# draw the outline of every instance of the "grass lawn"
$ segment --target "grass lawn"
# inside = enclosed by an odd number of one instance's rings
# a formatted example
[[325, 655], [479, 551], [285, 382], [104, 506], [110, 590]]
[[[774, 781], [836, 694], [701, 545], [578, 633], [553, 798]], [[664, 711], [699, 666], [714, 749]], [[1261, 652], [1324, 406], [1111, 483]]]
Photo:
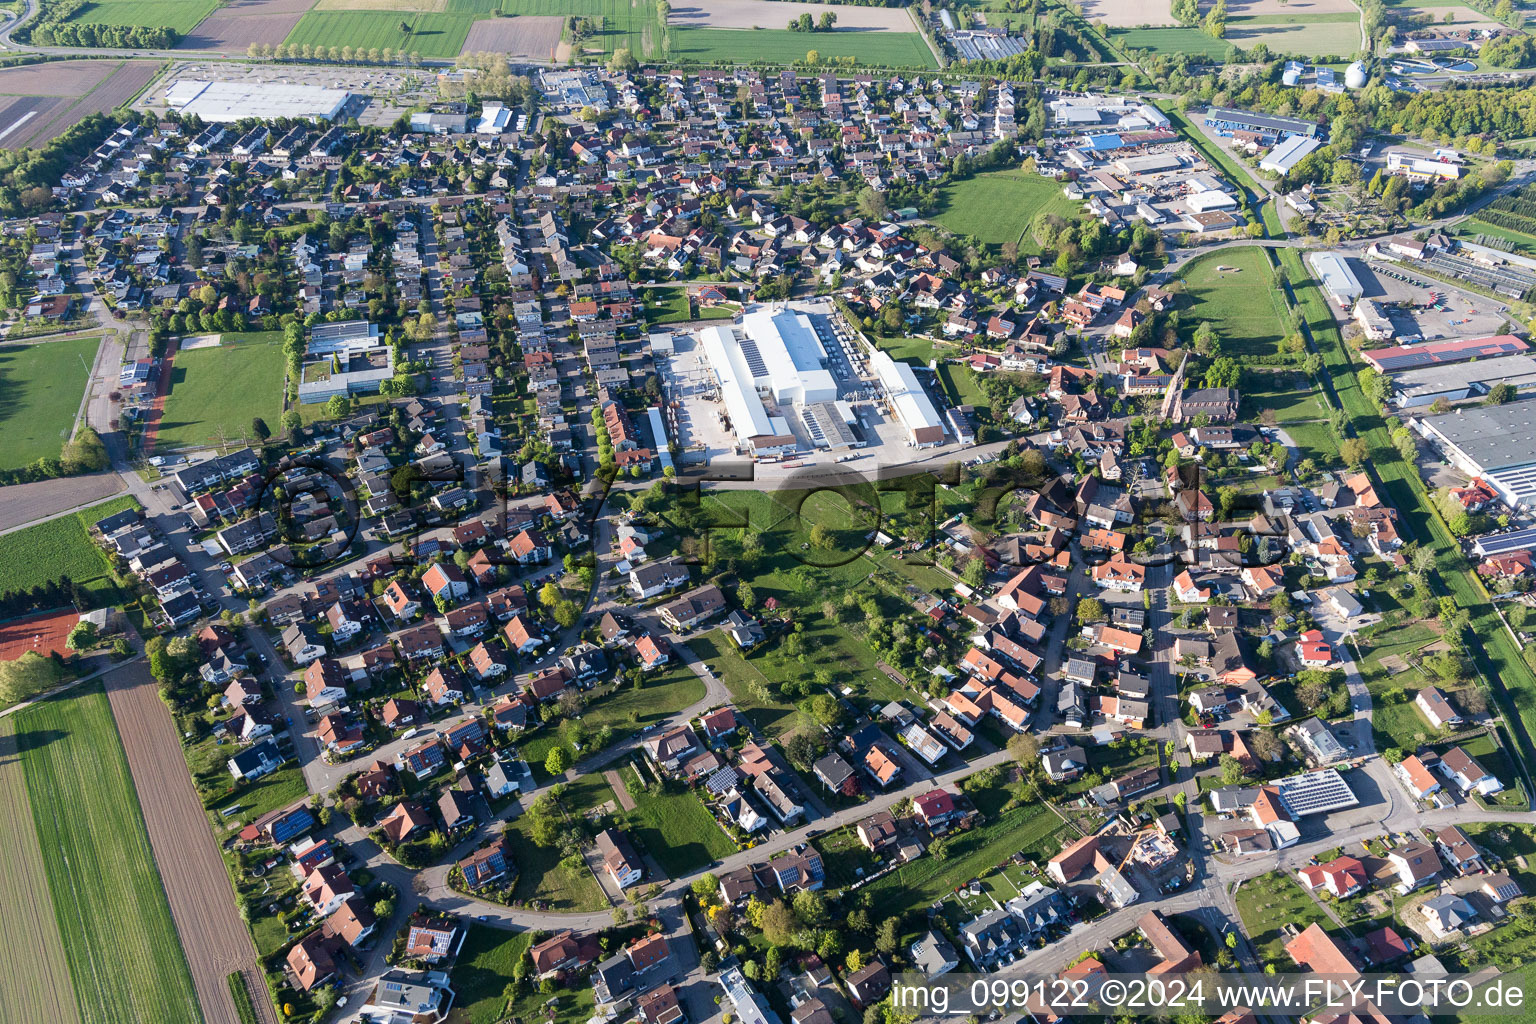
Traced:
[[83, 585], [95, 580], [110, 580], [107, 558], [92, 541], [88, 531], [90, 525], [118, 511], [137, 506], [136, 499], [125, 495], [92, 507], [0, 536], [0, 592], [28, 589], [65, 575]]
[[45, 702], [18, 713], [17, 739], [39, 842], [46, 860], [50, 888], [83, 1024], [117, 1024], [122, 1021], [197, 1022], [201, 1017], [107, 698], [98, 687], [87, 692]]
[[1225, 41], [1246, 50], [1262, 43], [1272, 52], [1310, 55], [1346, 55], [1354, 53], [1360, 46], [1359, 17], [1353, 13], [1342, 12], [1316, 15], [1278, 15], [1229, 18]]
[[1536, 237], [1520, 232], [1489, 223], [1479, 218], [1475, 217], [1459, 224], [1456, 235], [1475, 241], [1478, 235], [1483, 235], [1513, 243], [1517, 251], [1527, 253], [1536, 253]]
[[937, 375], [951, 401], [956, 405], [967, 404], [985, 407], [989, 404], [976, 379], [974, 371], [967, 365], [943, 362], [937, 366]]
[[224, 335], [221, 346], [176, 353], [173, 360], [172, 379], [157, 433], [159, 447], [203, 446], [218, 440], [221, 431], [231, 442], [249, 434], [253, 417], [261, 416], [274, 431], [281, 421], [285, 364], [279, 332], [255, 332], [245, 335]]
[[[659, 865], [672, 877], [680, 877], [702, 868], [712, 862], [736, 852], [736, 843], [722, 831], [701, 801], [690, 792], [669, 792], [653, 793], [637, 785], [628, 791], [637, 806], [627, 815], [634, 824], [632, 831]], [[639, 781], [633, 767], [625, 767], [621, 773], [627, 787]]]
[[[759, 61], [784, 64], [805, 60], [808, 51], [815, 50], [823, 57], [854, 57], [860, 65], [933, 69], [937, 66], [931, 50], [917, 32], [835, 30], [830, 33], [799, 33], [784, 28], [744, 29], [714, 29], [673, 26], [670, 57], [675, 60], [709, 62]], [[788, 18], [766, 10], [763, 18], [779, 26]]]
[[[613, 728], [614, 743], [655, 722], [660, 721], [703, 699], [705, 695], [704, 683], [685, 665], [672, 665], [665, 671], [647, 678], [640, 689], [628, 684], [590, 703], [582, 713], [582, 720], [593, 734], [605, 725]], [[554, 729], [545, 729], [522, 743], [520, 747], [522, 754], [540, 775], [549, 752], [560, 741]]]
[[1298, 459], [1311, 458], [1320, 469], [1339, 465], [1338, 438], [1330, 423], [1323, 421], [1286, 423], [1283, 428], [1298, 448]]
[[[364, 10], [335, 12], [311, 10], [302, 17], [284, 41], [291, 45], [350, 46], [363, 49], [388, 48], [418, 53], [425, 58], [454, 58], [460, 53], [471, 26], [482, 17], [474, 14], [381, 12]], [[407, 33], [400, 31], [401, 22], [409, 24], [411, 31]]]
[[532, 932], [510, 932], [481, 925], [471, 925], [451, 973], [451, 982], [457, 996], [454, 1017], [471, 1024], [494, 1024], [502, 1019], [506, 1003], [503, 993], [512, 976], [514, 967], [526, 954], [532, 943]]
[[62, 446], [72, 432], [84, 392], [88, 369], [94, 362], [101, 340], [100, 335], [20, 346], [0, 346], [0, 471], [25, 467], [40, 458], [58, 458]]
[[942, 351], [932, 342], [919, 337], [891, 338], [874, 337], [877, 347], [886, 352], [894, 359], [917, 365], [925, 366], [940, 355]]
[[[948, 857], [943, 862], [931, 857], [920, 858], [868, 885], [872, 900], [870, 915], [874, 920], [927, 907], [971, 879], [988, 873], [1019, 852], [1036, 855], [1042, 861], [1059, 851], [1057, 835], [1064, 827], [1061, 819], [1043, 805], [1031, 802], [988, 814], [988, 823], [954, 837]], [[989, 794], [972, 794], [978, 806], [986, 808]], [[1001, 789], [990, 796], [1005, 795]]]
[[983, 243], [997, 245], [1017, 241], [1023, 253], [1037, 252], [1038, 248], [1029, 230], [1037, 213], [1044, 210], [1070, 221], [1075, 217], [1081, 205], [1065, 197], [1060, 183], [1039, 175], [1014, 170], [982, 173], [946, 186], [941, 190], [939, 211], [932, 219], [941, 226], [958, 234], [971, 236]]
[[87, 23], [128, 26], [167, 27], [185, 35], [218, 6], [215, 0], [97, 0], [85, 5], [69, 20], [81, 24]]
[[1217, 39], [1200, 29], [1192, 27], [1162, 27], [1150, 28], [1109, 29], [1109, 40], [1123, 49], [1147, 49], [1159, 54], [1170, 53], [1184, 53], [1220, 59], [1224, 58], [1231, 44], [1223, 40]]
[[1288, 428], [1291, 422], [1326, 420], [1329, 410], [1326, 402], [1301, 371], [1253, 372], [1244, 379], [1242, 391], [1243, 408], [1239, 415], [1245, 420], [1257, 420], [1265, 411], [1274, 412], [1277, 423]]
[[792, 732], [801, 725], [804, 717], [793, 703], [773, 700], [763, 701], [752, 695], [751, 684], [758, 681], [766, 682], [768, 677], [744, 657], [721, 631], [714, 630], [691, 637], [687, 645], [725, 684], [732, 696], [736, 708], [749, 718], [755, 727], [775, 739]]
[[1181, 272], [1191, 304], [1186, 321], [1192, 334], [1200, 322], [1210, 322], [1220, 341], [1221, 353], [1238, 359], [1271, 357], [1279, 354], [1278, 343], [1287, 331], [1287, 319], [1275, 285], [1274, 276], [1263, 248], [1255, 246], [1219, 250], [1188, 263]]
[[667, 324], [685, 322], [691, 319], [690, 301], [685, 289], [679, 286], [664, 287], [643, 289], [641, 293], [644, 301], [644, 312], [648, 324]]
[[540, 901], [547, 910], [565, 912], [586, 912], [604, 910], [609, 904], [596, 880], [584, 864], [569, 867], [562, 862], [557, 848], [540, 846], [533, 841], [525, 819], [518, 817], [507, 824], [507, 839], [519, 872], [513, 898], [519, 902]]
[[1287, 960], [1281, 928], [1289, 922], [1302, 929], [1315, 922], [1327, 927], [1329, 923], [1323, 912], [1286, 872], [1272, 872], [1243, 882], [1235, 896], [1239, 914], [1261, 962], [1281, 964]]

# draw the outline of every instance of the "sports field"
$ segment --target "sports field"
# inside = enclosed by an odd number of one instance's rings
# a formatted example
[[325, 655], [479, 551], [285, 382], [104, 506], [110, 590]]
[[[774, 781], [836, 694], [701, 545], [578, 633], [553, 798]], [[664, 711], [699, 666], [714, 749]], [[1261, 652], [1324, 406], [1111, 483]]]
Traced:
[[[248, 434], [253, 417], [260, 416], [275, 430], [281, 418], [285, 362], [278, 332], [255, 332], [243, 335], [223, 335], [220, 346], [179, 352], [174, 355], [172, 378], [157, 431], [157, 446], [170, 448], [217, 443], [220, 429], [232, 440]], [[333, 17], [355, 17], [348, 13]]]
[[185, 35], [219, 6], [214, 0], [96, 0], [85, 6], [71, 18], [72, 22], [124, 26], [166, 27]]
[[998, 245], [1009, 242], [1019, 242], [1022, 250], [1033, 251], [1036, 247], [1028, 232], [1037, 212], [1045, 210], [1070, 220], [1076, 216], [1079, 205], [1065, 196], [1059, 183], [1040, 176], [1015, 170], [982, 173], [942, 188], [940, 210], [931, 220], [954, 233], [972, 236], [982, 243]]
[[[303, 16], [285, 41], [289, 44], [305, 45], [350, 46], [356, 49], [388, 48], [418, 53], [425, 58], [450, 58], [458, 56], [473, 23], [480, 16], [475, 14], [402, 13], [398, 11], [351, 10], [339, 12], [311, 11]], [[410, 32], [401, 32], [402, 21], [410, 25]]]
[[195, 1024], [201, 1020], [190, 977], [171, 917], [108, 701], [100, 688], [43, 703], [19, 712], [15, 728], [35, 828], [82, 1023], [107, 1024], [136, 1021]]
[[87, 377], [102, 339], [98, 336], [39, 343], [22, 347], [0, 347], [0, 471], [21, 468], [43, 457], [56, 458], [72, 431], [84, 392]]
[[673, 27], [670, 53], [673, 58], [700, 61], [733, 61], [758, 60], [776, 63], [790, 63], [804, 59], [813, 48], [822, 57], [854, 58], [862, 65], [933, 68], [938, 67], [933, 55], [919, 33], [874, 31], [815, 33], [792, 32], [786, 29], [738, 30]]
[[124, 496], [80, 511], [9, 533], [0, 534], [0, 592], [27, 589], [66, 576], [83, 585], [107, 576], [109, 569], [105, 556], [93, 543], [88, 532], [89, 526], [111, 514], [138, 505], [131, 496]]
[[1192, 331], [1201, 321], [1209, 321], [1220, 340], [1222, 354], [1238, 358], [1271, 356], [1279, 354], [1278, 343], [1285, 334], [1287, 323], [1274, 277], [1263, 249], [1253, 246], [1219, 250], [1185, 265], [1180, 274], [1191, 302], [1190, 315], [1184, 319]]

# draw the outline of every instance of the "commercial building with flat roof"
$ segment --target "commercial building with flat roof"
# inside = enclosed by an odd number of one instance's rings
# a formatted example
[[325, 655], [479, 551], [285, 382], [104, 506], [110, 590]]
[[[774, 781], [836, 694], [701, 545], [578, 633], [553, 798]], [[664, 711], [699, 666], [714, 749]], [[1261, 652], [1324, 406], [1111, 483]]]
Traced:
[[1205, 124], [1216, 129], [1221, 135], [1229, 135], [1236, 131], [1243, 131], [1276, 138], [1286, 138], [1294, 135], [1317, 136], [1323, 133], [1318, 123], [1302, 119], [1248, 112], [1229, 108], [1210, 108], [1205, 115]]
[[197, 116], [206, 122], [227, 123], [249, 118], [273, 119], [286, 118], [332, 121], [339, 115], [350, 97], [347, 91], [316, 86], [258, 81], [243, 82], [179, 79], [165, 91], [166, 104], [184, 115]]
[[943, 422], [911, 366], [893, 359], [886, 352], [875, 350], [870, 357], [870, 366], [891, 404], [894, 414], [908, 432], [908, 444], [918, 447], [927, 447], [942, 444], [944, 437]]
[[1413, 422], [1422, 435], [1438, 444], [1453, 465], [1472, 476], [1480, 476], [1498, 491], [1501, 498], [1509, 504], [1536, 505], [1536, 401], [1524, 400], [1502, 405], [1465, 408], [1444, 415], [1419, 418]]
[[1322, 146], [1322, 141], [1314, 136], [1302, 135], [1292, 135], [1278, 145], [1260, 161], [1260, 168], [1279, 174], [1285, 174], [1305, 157]]
[[705, 359], [715, 374], [737, 442], [762, 455], [795, 448], [794, 434], [785, 417], [769, 415], [764, 399], [780, 407], [799, 407], [837, 400], [837, 385], [833, 374], [825, 368], [827, 355], [807, 315], [789, 310], [758, 309], [745, 315], [738, 324], [709, 327], [698, 333]]
[[1392, 381], [1394, 392], [1392, 403], [1400, 409], [1431, 405], [1439, 398], [1455, 401], [1486, 394], [1498, 383], [1508, 383], [1519, 391], [1529, 389], [1536, 381], [1536, 358], [1525, 353], [1475, 361], [1433, 365], [1397, 374]]
[[1348, 308], [1363, 295], [1363, 288], [1353, 272], [1349, 267], [1347, 258], [1341, 254], [1335, 253], [1310, 253], [1308, 259], [1319, 276], [1322, 285], [1338, 305]]
[[1375, 369], [1384, 373], [1398, 373], [1417, 368], [1525, 353], [1530, 348], [1527, 343], [1511, 334], [1488, 337], [1425, 343], [1362, 351], [1362, 356]]

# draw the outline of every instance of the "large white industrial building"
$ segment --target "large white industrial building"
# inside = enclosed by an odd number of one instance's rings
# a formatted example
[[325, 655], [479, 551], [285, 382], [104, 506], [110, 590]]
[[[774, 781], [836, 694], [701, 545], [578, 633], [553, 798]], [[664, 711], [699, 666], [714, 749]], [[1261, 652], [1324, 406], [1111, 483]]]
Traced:
[[226, 123], [248, 118], [276, 119], [287, 118], [332, 121], [340, 114], [350, 96], [347, 91], [316, 86], [256, 81], [243, 82], [179, 79], [166, 90], [165, 99], [168, 106], [186, 115], [194, 115], [209, 123]]
[[725, 408], [738, 443], [757, 454], [774, 454], [798, 447], [786, 418], [770, 414], [764, 404], [765, 396], [778, 407], [810, 405], [838, 400], [836, 379], [825, 367], [827, 356], [807, 315], [789, 310], [759, 310], [746, 314], [739, 324], [706, 328], [698, 334], [705, 358], [718, 381]]
[[1363, 295], [1363, 289], [1358, 279], [1348, 265], [1348, 260], [1342, 253], [1310, 253], [1307, 258], [1319, 276], [1323, 287], [1340, 307], [1348, 309]]
[[871, 354], [869, 362], [898, 419], [907, 431], [909, 443], [917, 447], [927, 447], [942, 444], [944, 437], [943, 421], [921, 385], [912, 367], [905, 363], [894, 360], [885, 352], [876, 350]]
[[1521, 400], [1502, 405], [1464, 408], [1443, 415], [1421, 418], [1411, 421], [1423, 436], [1435, 442], [1452, 464], [1470, 476], [1481, 477], [1492, 485], [1504, 502], [1536, 508], [1536, 400]]

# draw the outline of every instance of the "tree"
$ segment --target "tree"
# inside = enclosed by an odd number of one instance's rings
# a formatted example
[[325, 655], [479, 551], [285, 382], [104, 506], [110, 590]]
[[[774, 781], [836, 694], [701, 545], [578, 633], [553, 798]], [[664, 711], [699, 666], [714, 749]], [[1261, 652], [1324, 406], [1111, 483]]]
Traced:
[[876, 947], [881, 953], [892, 954], [900, 947], [901, 933], [901, 921], [899, 916], [885, 918], [881, 923], [876, 932]]
[[334, 419], [343, 419], [350, 415], [352, 406], [350, 396], [338, 394], [333, 396], [328, 400], [326, 408], [328, 416]]
[[810, 698], [809, 705], [810, 714], [822, 725], [827, 728], [834, 728], [841, 720], [843, 713], [841, 704], [831, 695], [823, 693]]
[[970, 587], [977, 588], [985, 584], [986, 574], [986, 567], [985, 560], [980, 557], [973, 557], [967, 563], [962, 571], [962, 578]]
[[1223, 754], [1220, 759], [1221, 778], [1224, 785], [1236, 785], [1244, 776], [1244, 771], [1241, 762], [1231, 754]]
[[819, 50], [813, 48], [807, 51], [805, 59], [806, 63], [811, 66], [820, 65], [821, 57]]
[[794, 895], [793, 908], [797, 919], [808, 928], [818, 927], [825, 922], [827, 915], [824, 897], [818, 892], [811, 890], [802, 890]]
[[1515, 391], [1514, 387], [1507, 382], [1501, 382], [1494, 385], [1490, 390], [1485, 400], [1485, 404], [1490, 405], [1506, 404], [1514, 397]]
[[863, 955], [859, 950], [856, 949], [849, 951], [845, 963], [846, 971], [851, 974], [861, 970], [865, 963]]
[[545, 760], [545, 771], [552, 776], [558, 776], [562, 774], [570, 767], [572, 759], [568, 750], [562, 746], [553, 747]]
[[1262, 761], [1271, 762], [1278, 759], [1283, 751], [1283, 745], [1277, 736], [1270, 730], [1258, 730], [1251, 733], [1248, 739], [1248, 744], [1253, 754]]
[[260, 441], [265, 441], [270, 438], [271, 432], [263, 418], [258, 416], [253, 418], [251, 425], [251, 433]]
[[1364, 464], [1369, 452], [1364, 440], [1357, 438], [1343, 440], [1339, 446], [1340, 456], [1349, 468], [1358, 471]]
[[817, 26], [817, 31], [828, 32], [833, 31], [837, 18], [836, 12], [827, 11], [821, 14]]
[[78, 652], [86, 650], [95, 645], [97, 638], [97, 629], [94, 623], [81, 620], [71, 629], [66, 641], [68, 648]]
[[639, 66], [638, 62], [629, 48], [621, 47], [614, 50], [608, 64], [609, 71], [615, 74], [625, 74], [637, 71]]
[[781, 900], [776, 900], [762, 909], [761, 916], [761, 930], [765, 939], [772, 945], [785, 945], [791, 941], [799, 928], [799, 922], [794, 911]]
[[1038, 765], [1039, 755], [1039, 743], [1035, 736], [1028, 733], [1016, 733], [1008, 739], [1006, 748], [1009, 755], [1022, 767], [1028, 769]]
[[823, 524], [817, 523], [812, 526], [809, 532], [809, 541], [812, 546], [820, 550], [829, 550], [835, 546], [836, 541], [834, 533]]
[[35, 651], [26, 651], [17, 659], [9, 661], [0, 661], [0, 699], [8, 703], [16, 703], [30, 699], [63, 682], [70, 674], [65, 667]]
[[1077, 610], [1077, 617], [1079, 622], [1084, 623], [1097, 621], [1105, 618], [1106, 614], [1103, 602], [1097, 598], [1087, 597], [1080, 601]]

